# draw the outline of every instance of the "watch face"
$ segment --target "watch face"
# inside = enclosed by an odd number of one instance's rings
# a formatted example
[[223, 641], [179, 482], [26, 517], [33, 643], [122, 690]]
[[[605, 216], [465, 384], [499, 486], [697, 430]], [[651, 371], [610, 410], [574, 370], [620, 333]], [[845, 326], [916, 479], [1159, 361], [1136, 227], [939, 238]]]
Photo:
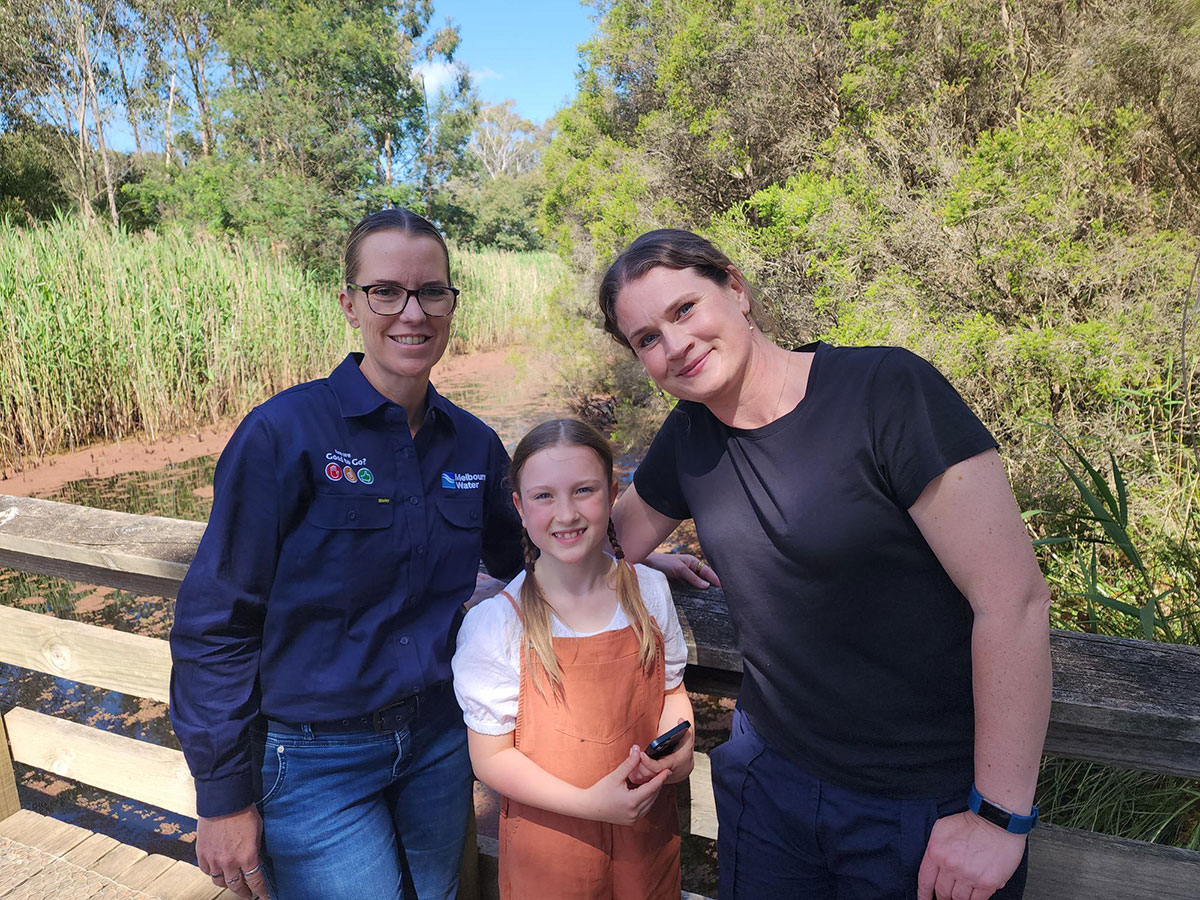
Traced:
[[995, 806], [986, 800], [981, 800], [977, 814], [989, 822], [1007, 830], [1011, 820], [1011, 815], [1003, 810]]

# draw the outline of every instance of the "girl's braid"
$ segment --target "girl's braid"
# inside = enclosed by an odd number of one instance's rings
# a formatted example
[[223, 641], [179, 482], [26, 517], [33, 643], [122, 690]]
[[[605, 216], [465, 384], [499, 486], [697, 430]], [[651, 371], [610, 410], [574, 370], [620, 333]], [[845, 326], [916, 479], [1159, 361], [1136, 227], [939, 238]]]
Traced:
[[625, 558], [624, 552], [617, 538], [615, 525], [610, 517], [607, 528], [607, 536], [613, 548], [615, 558], [619, 561]]
[[526, 572], [532, 575], [538, 555], [538, 551], [531, 539], [527, 531], [523, 527], [522, 532], [522, 543], [524, 554], [524, 567]]

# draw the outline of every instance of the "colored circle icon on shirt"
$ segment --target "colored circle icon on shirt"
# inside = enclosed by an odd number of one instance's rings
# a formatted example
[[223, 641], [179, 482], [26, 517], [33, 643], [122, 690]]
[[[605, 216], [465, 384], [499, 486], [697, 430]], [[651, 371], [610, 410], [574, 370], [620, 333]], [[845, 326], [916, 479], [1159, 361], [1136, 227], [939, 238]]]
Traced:
[[347, 481], [353, 483], [357, 481], [357, 476], [354, 470], [351, 466], [348, 465], [343, 468], [343, 475]]
[[336, 463], [331, 462], [326, 467], [325, 472], [330, 481], [336, 481], [340, 480], [342, 476], [342, 471], [340, 466]]
[[368, 485], [372, 484], [374, 479], [373, 474], [369, 468], [363, 467], [357, 470], [357, 474], [359, 481], [364, 484]]

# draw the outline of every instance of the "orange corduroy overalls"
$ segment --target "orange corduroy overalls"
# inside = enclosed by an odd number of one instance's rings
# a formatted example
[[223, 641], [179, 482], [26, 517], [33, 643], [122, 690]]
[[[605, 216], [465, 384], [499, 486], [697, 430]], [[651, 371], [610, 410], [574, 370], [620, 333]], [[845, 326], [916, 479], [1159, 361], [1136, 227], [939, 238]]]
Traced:
[[[656, 736], [664, 700], [664, 657], [662, 637], [655, 631], [656, 658], [649, 676], [639, 662], [639, 642], [631, 625], [621, 629], [585, 637], [554, 637], [553, 644], [562, 672], [563, 691], [560, 699], [544, 680], [544, 695], [536, 691], [522, 651], [515, 747], [545, 770], [578, 787], [587, 787], [614, 770], [626, 757], [632, 743], [643, 748]], [[631, 827], [560, 815], [503, 798], [499, 839], [500, 895], [503, 900], [677, 900], [681, 893], [679, 828], [673, 785], [664, 786], [648, 813]]]

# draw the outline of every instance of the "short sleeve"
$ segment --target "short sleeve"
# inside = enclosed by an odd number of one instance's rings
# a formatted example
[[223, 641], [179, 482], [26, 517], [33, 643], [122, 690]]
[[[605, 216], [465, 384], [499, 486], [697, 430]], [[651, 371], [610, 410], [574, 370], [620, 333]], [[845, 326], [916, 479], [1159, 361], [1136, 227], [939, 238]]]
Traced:
[[659, 513], [673, 519], [681, 520], [691, 518], [691, 512], [682, 491], [678, 472], [677, 455], [681, 435], [686, 433], [688, 421], [684, 403], [679, 403], [667, 417], [634, 474], [634, 483], [639, 497]]
[[682, 684], [688, 652], [682, 629], [666, 576], [660, 572], [639, 564], [636, 569], [644, 603], [658, 625], [664, 639], [665, 689], [670, 690]]
[[468, 728], [481, 734], [498, 735], [513, 731], [516, 726], [520, 679], [519, 650], [516, 615], [506, 598], [499, 595], [482, 602], [467, 613], [457, 637], [457, 647], [452, 663], [454, 690]]
[[906, 509], [912, 506], [929, 483], [955, 464], [997, 446], [997, 442], [940, 372], [921, 357], [898, 347], [888, 351], [874, 373], [871, 394], [871, 429], [876, 461], [898, 504]]

